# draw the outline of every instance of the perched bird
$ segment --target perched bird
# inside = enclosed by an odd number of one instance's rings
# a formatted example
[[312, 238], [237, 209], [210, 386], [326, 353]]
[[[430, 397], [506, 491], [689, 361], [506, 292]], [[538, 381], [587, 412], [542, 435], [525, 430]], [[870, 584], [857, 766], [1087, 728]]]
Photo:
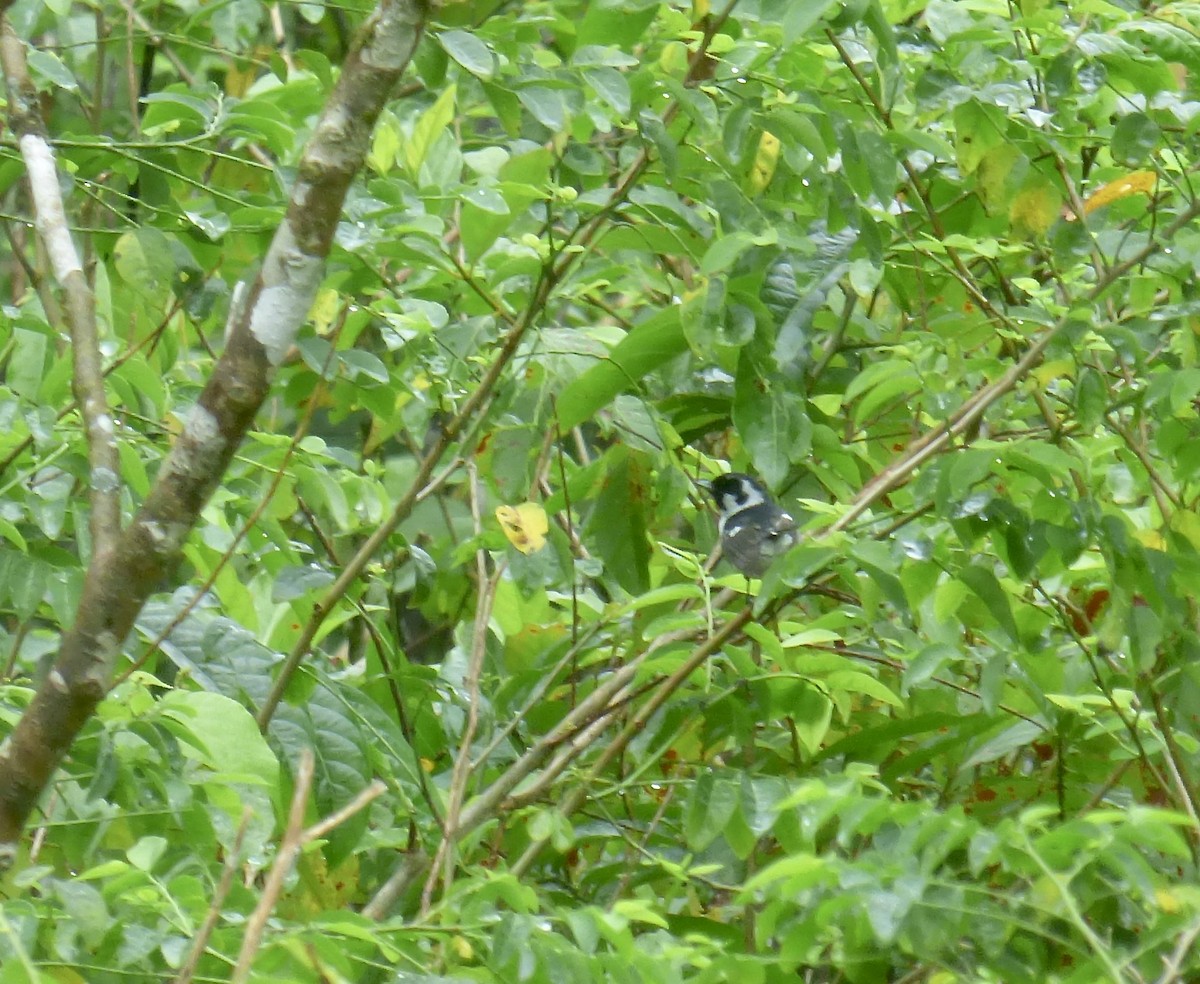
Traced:
[[723, 553], [733, 566], [748, 577], [760, 577], [774, 559], [797, 544], [799, 540], [795, 520], [774, 501], [764, 486], [753, 477], [739, 473], [731, 473], [718, 477], [705, 485], [718, 510], [718, 527]]

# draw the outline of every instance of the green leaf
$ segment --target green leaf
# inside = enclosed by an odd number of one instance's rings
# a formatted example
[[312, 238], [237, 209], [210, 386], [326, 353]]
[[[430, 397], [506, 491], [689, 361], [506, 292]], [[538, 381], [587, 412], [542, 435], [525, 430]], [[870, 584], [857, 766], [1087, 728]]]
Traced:
[[781, 811], [781, 805], [790, 791], [790, 785], [780, 777], [766, 776], [751, 776], [743, 773], [741, 784], [741, 816], [746, 825], [755, 836], [760, 837], [772, 829]]
[[731, 779], [711, 771], [703, 771], [692, 786], [684, 821], [684, 833], [688, 847], [693, 851], [703, 851], [722, 833], [739, 804], [739, 785]]
[[597, 555], [604, 560], [607, 569], [623, 589], [631, 593], [640, 593], [649, 587], [649, 567], [650, 549], [647, 534], [647, 511], [649, 507], [650, 481], [641, 456], [619, 447], [609, 453], [605, 479], [588, 517], [586, 533]]
[[317, 565], [308, 565], [300, 567], [285, 568], [276, 575], [271, 596], [274, 602], [284, 602], [316, 592], [332, 583], [335, 578], [333, 573]]
[[246, 782], [255, 779], [274, 792], [279, 782], [279, 764], [248, 711], [236, 701], [217, 693], [176, 691], [166, 694], [159, 706], [159, 714], [184, 726], [180, 736], [195, 757], [228, 781]]
[[338, 358], [344, 369], [348, 378], [357, 382], [368, 382], [378, 384], [387, 384], [392, 381], [386, 367], [380, 359], [371, 353], [356, 349], [351, 349], [339, 353]]
[[30, 73], [35, 83], [49, 83], [49, 85], [38, 85], [39, 89], [54, 86], [70, 91], [78, 91], [77, 81], [68, 67], [56, 56], [52, 53], [33, 47], [26, 54]]
[[624, 76], [613, 68], [602, 66], [584, 69], [582, 74], [595, 93], [618, 114], [625, 115], [631, 111], [631, 97], [629, 85]]
[[433, 104], [421, 114], [414, 127], [412, 138], [404, 146], [406, 163], [410, 173], [416, 174], [426, 159], [434, 143], [447, 129], [453, 120], [456, 109], [457, 90], [455, 86], [451, 85], [442, 90]]
[[709, 247], [701, 261], [700, 271], [702, 275], [709, 276], [726, 270], [747, 250], [755, 244], [755, 238], [751, 233], [738, 231], [718, 238]]
[[566, 433], [593, 417], [619, 394], [635, 387], [644, 376], [685, 351], [686, 343], [678, 307], [669, 307], [651, 315], [643, 322], [635, 326], [613, 349], [607, 359], [590, 369], [566, 388], [557, 400], [558, 424], [560, 433]]
[[1120, 162], [1129, 166], [1137, 166], [1143, 164], [1153, 153], [1161, 138], [1160, 128], [1153, 120], [1141, 113], [1132, 113], [1121, 118], [1113, 132], [1111, 148], [1114, 158]]
[[1002, 758], [1017, 749], [1022, 748], [1042, 736], [1045, 732], [1038, 725], [1025, 721], [1019, 721], [1005, 727], [986, 739], [961, 765], [964, 770]]
[[541, 86], [530, 86], [517, 89], [517, 96], [522, 105], [527, 109], [538, 122], [553, 132], [563, 130], [567, 124], [568, 110], [566, 102], [559, 90]]
[[844, 670], [828, 674], [824, 679], [826, 684], [832, 689], [862, 694], [892, 706], [903, 707], [903, 701], [879, 680], [867, 674], [858, 671]]
[[127, 851], [127, 856], [132, 864], [141, 871], [151, 872], [158, 861], [166, 853], [168, 846], [168, 841], [160, 836], [148, 836], [142, 838]]
[[805, 410], [805, 401], [801, 395], [788, 391], [782, 382], [761, 378], [750, 354], [744, 352], [738, 370], [732, 416], [735, 425], [750, 455], [756, 469], [769, 486], [778, 487], [785, 479], [792, 463], [807, 456], [811, 448], [812, 425]]
[[9, 358], [5, 379], [12, 391], [32, 402], [37, 399], [45, 372], [48, 347], [46, 334], [40, 331], [33, 331], [17, 327], [12, 330], [11, 338], [12, 352]]
[[791, 711], [790, 718], [797, 737], [809, 755], [816, 755], [820, 750], [831, 725], [832, 719], [833, 705], [826, 694], [814, 688], [809, 687], [800, 691], [796, 702]]
[[1012, 643], [1019, 643], [1019, 634], [1008, 596], [993, 572], [981, 566], [973, 565], [962, 569], [958, 573], [958, 577], [980, 599]]
[[114, 250], [116, 268], [123, 280], [142, 293], [152, 297], [158, 297], [168, 290], [174, 278], [177, 268], [173, 250], [166, 236], [155, 228], [143, 228], [133, 232], [124, 233], [117, 241]]
[[[489, 47], [475, 35], [461, 30], [442, 31], [437, 36], [438, 42], [450, 57], [468, 72], [484, 81], [488, 81], [493, 77], [496, 67], [496, 59]], [[439, 102], [445, 96], [444, 92], [439, 98]], [[453, 91], [452, 85], [447, 91]]]
[[811, 27], [821, 20], [830, 9], [835, 6], [837, 0], [812, 0], [812, 2], [798, 3], [787, 3], [782, 22], [784, 44], [790, 44], [807, 33]]

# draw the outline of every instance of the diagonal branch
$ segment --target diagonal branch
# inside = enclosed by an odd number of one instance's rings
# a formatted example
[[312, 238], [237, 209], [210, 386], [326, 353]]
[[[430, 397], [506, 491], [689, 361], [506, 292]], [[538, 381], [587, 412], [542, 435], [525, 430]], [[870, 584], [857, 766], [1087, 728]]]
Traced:
[[[547, 775], [555, 777], [589, 746], [610, 723], [610, 710], [625, 701], [641, 667], [658, 650], [689, 636], [688, 632], [664, 634], [609, 675], [556, 725], [521, 755], [507, 769], [463, 808], [455, 834], [459, 840], [506, 811], [515, 788], [549, 763]], [[670, 675], [607, 748], [588, 774], [593, 780], [616, 756], [685, 678], [722, 646], [737, 638], [753, 613], [747, 607], [696, 646], [680, 668]], [[364, 917], [382, 919], [431, 862], [428, 856], [419, 851], [408, 856], [362, 910]], [[568, 815], [587, 797], [587, 781], [566, 798], [560, 809]], [[529, 850], [540, 850], [544, 842], [534, 841]]]
[[[828, 528], [831, 533], [845, 529], [877, 500], [905, 480], [909, 475], [949, 446], [954, 439], [970, 430], [991, 406], [1011, 391], [1041, 362], [1047, 348], [1076, 317], [1073, 309], [1064, 314], [1038, 338], [1002, 376], [978, 390], [945, 421], [913, 442], [904, 453], [881, 471], [860, 491], [843, 515]], [[1192, 202], [1164, 232], [1160, 240], [1152, 241], [1122, 262], [1110, 267], [1081, 300], [1089, 303], [1097, 300], [1131, 270], [1162, 249], [1181, 230], [1200, 217], [1200, 202]]]
[[362, 28], [300, 160], [285, 219], [277, 231], [258, 275], [229, 313], [226, 346], [145, 502], [111, 551], [96, 554], [85, 582], [75, 624], [63, 637], [57, 660], [0, 753], [0, 861], [12, 859], [22, 828], [71, 743], [108, 689], [112, 660], [151, 591], [172, 574], [190, 530], [220, 480], [269, 391], [272, 375], [296, 336], [320, 284], [346, 193], [366, 157], [373, 126], [416, 48], [429, 13], [429, 0], [381, 0]]
[[93, 562], [112, 551], [120, 531], [120, 470], [114, 426], [105, 391], [95, 312], [95, 300], [69, 232], [54, 153], [48, 141], [35, 90], [28, 71], [24, 45], [5, 18], [0, 30], [0, 55], [8, 90], [10, 126], [16, 135], [27, 172], [37, 227], [55, 276], [65, 295], [64, 313], [72, 342], [74, 395], [82, 415], [88, 448]]

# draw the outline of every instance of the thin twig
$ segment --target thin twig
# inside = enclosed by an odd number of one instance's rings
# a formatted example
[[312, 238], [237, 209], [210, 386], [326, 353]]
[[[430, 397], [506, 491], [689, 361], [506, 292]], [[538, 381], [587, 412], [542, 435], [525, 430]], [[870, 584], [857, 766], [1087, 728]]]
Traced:
[[[1082, 935], [1091, 948], [1092, 952], [1106, 971], [1109, 979], [1114, 984], [1125, 984], [1125, 977], [1113, 961], [1110, 947], [1098, 936], [1080, 910], [1070, 888], [1070, 879], [1064, 877], [1044, 860], [1027, 833], [1023, 831], [1024, 848], [1048, 881], [1055, 888], [1066, 917]], [[1133, 967], [1128, 967], [1129, 974], [1140, 984], [1142, 978]]]
[[193, 593], [189, 600], [158, 633], [141, 656], [128, 667], [113, 683], [111, 689], [117, 687], [150, 659], [207, 595], [244, 540], [254, 528], [270, 504], [288, 472], [288, 465], [307, 432], [313, 417], [325, 394], [325, 378], [336, 351], [337, 341], [344, 325], [349, 308], [345, 305], [329, 338], [329, 347], [316, 384], [306, 406], [304, 414], [297, 426], [280, 462], [260, 500], [235, 535], [204, 581]]
[[209, 941], [220, 919], [225, 901], [232, 887], [234, 877], [238, 871], [242, 846], [252, 815], [251, 809], [247, 806], [244, 810], [233, 844], [226, 854], [220, 879], [204, 921], [195, 937], [188, 957], [174, 980], [174, 984], [189, 984], [194, 977], [200, 960], [204, 955]]
[[248, 978], [252, 962], [260, 947], [267, 921], [282, 892], [285, 880], [302, 846], [304, 816], [312, 786], [315, 762], [312, 750], [306, 747], [302, 752], [295, 779], [295, 784], [286, 826], [275, 858], [265, 880], [257, 905], [247, 920], [241, 949], [231, 978], [232, 984], [242, 984]]
[[[422, 892], [420, 913], [427, 914], [431, 905], [433, 889], [440, 873], [443, 880], [443, 894], [448, 893], [452, 882], [454, 848], [462, 805], [465, 800], [467, 784], [471, 774], [471, 749], [479, 722], [480, 683], [495, 596], [505, 565], [499, 562], [489, 577], [488, 570], [488, 552], [482, 548], [476, 551], [476, 579], [478, 594], [470, 656], [465, 680], [467, 715], [452, 773], [442, 837]], [[483, 525], [478, 490], [478, 476], [475, 464], [472, 460], [467, 466], [469, 479], [471, 509], [476, 537], [482, 537]]]
[[1170, 956], [1166, 958], [1163, 972], [1153, 984], [1171, 984], [1175, 981], [1185, 979], [1179, 974], [1183, 961], [1200, 935], [1200, 920], [1197, 920], [1186, 930], [1181, 934]]
[[[649, 721], [667, 699], [715, 652], [738, 636], [752, 616], [752, 611], [748, 606], [724, 624], [717, 632], [694, 649], [687, 659], [669, 676], [662, 681], [648, 700], [638, 708], [618, 735], [611, 739], [590, 769], [586, 778], [567, 795], [560, 807], [561, 812], [568, 816], [579, 808], [587, 799], [590, 787], [633, 738], [644, 730]], [[527, 870], [547, 843], [546, 838], [533, 841], [511, 869], [518, 876]]]
[[1174, 730], [1168, 718], [1161, 695], [1156, 688], [1152, 687], [1150, 697], [1163, 741], [1164, 755], [1168, 770], [1176, 787], [1178, 795], [1191, 819], [1191, 840], [1194, 860], [1197, 852], [1196, 846], [1197, 834], [1200, 830], [1200, 804], [1194, 784], [1187, 775], [1184, 756], [1177, 743]]
[[356, 795], [349, 803], [320, 821], [305, 829], [301, 837], [302, 845], [324, 836], [359, 812], [388, 790], [386, 786], [381, 780], [373, 780], [370, 784]]
[[306, 748], [302, 751], [295, 779], [295, 785], [286, 827], [275, 858], [265, 880], [258, 903], [247, 921], [241, 949], [231, 979], [232, 984], [241, 984], [248, 978], [253, 960], [260, 948], [267, 921], [278, 902], [286, 879], [305, 845], [325, 835], [365, 808], [387, 789], [382, 782], [375, 780], [343, 807], [308, 828], [302, 826], [312, 786], [315, 764], [313, 750]]
[[[613, 708], [621, 704], [642, 665], [661, 649], [693, 637], [693, 631], [682, 630], [661, 635], [642, 651], [611, 673], [552, 729], [540, 738], [487, 787], [478, 792], [463, 810], [457, 829], [460, 839], [495, 815], [509, 802], [513, 790], [546, 762], [562, 744], [573, 740], [594, 722], [610, 714]], [[381, 919], [426, 867], [430, 859], [410, 854], [363, 909], [363, 914], [370, 918]], [[688, 673], [721, 647], [736, 638], [752, 614], [748, 607], [734, 617], [713, 635], [698, 645], [684, 665]], [[668, 679], [674, 681], [681, 670]]]
[[[879, 499], [924, 464], [949, 446], [951, 441], [970, 429], [996, 401], [1008, 393], [1041, 361], [1048, 346], [1065, 330], [1074, 314], [1066, 312], [1033, 343], [1019, 361], [1011, 366], [999, 379], [980, 388], [944, 422], [920, 437], [901, 455], [876, 475], [859, 493], [842, 516], [827, 529], [831, 532], [842, 531]], [[1171, 241], [1173, 236], [1200, 216], [1200, 200], [1188, 206], [1165, 231], [1161, 239], [1147, 244], [1121, 263], [1110, 268], [1106, 277], [1095, 284], [1081, 300], [1086, 303], [1098, 300], [1129, 271], [1163, 248], [1162, 243]]]
[[274, 685], [258, 711], [257, 718], [260, 729], [265, 731], [292, 677], [308, 654], [319, 630], [342, 597], [357, 580], [382, 546], [427, 492], [425, 488], [443, 454], [491, 400], [504, 369], [515, 354], [522, 338], [531, 324], [534, 311], [540, 311], [549, 296], [550, 286], [547, 277], [542, 277], [534, 294], [528, 312], [503, 338], [498, 354], [480, 382], [459, 411], [438, 434], [420, 463], [406, 493], [394, 507], [391, 515], [367, 538], [318, 602], [280, 669]]

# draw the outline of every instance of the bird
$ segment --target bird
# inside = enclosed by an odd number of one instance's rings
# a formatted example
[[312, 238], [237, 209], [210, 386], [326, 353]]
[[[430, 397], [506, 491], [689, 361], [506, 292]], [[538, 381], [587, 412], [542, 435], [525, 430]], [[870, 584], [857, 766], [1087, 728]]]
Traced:
[[747, 577], [761, 577], [774, 559], [793, 547], [800, 541], [795, 520], [775, 502], [763, 484], [749, 475], [734, 472], [722, 475], [703, 485], [716, 505], [718, 513], [718, 530], [723, 553], [734, 567]]

